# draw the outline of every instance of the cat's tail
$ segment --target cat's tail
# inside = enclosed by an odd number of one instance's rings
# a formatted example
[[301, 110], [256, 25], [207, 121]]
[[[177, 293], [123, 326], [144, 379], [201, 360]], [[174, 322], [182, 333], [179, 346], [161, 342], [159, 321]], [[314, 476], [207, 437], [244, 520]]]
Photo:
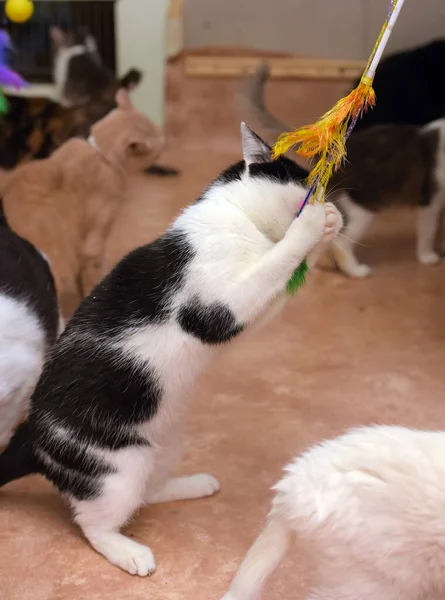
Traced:
[[3, 199], [0, 195], [0, 227], [4, 227], [9, 229], [9, 225], [7, 220], [4, 208]]
[[290, 541], [291, 531], [287, 521], [274, 506], [269, 516], [265, 527], [248, 552], [235, 577], [229, 591], [222, 600], [255, 600], [260, 596], [262, 588], [266, 580], [278, 566], [286, 554]]
[[265, 86], [269, 78], [269, 68], [267, 64], [263, 62], [254, 73], [245, 79], [241, 95], [246, 122], [250, 120], [249, 117], [255, 120], [258, 126], [265, 130], [264, 134], [275, 138], [282, 133], [289, 131], [291, 129], [272, 115], [266, 108], [264, 94]]
[[39, 464], [34, 455], [28, 421], [24, 422], [18, 428], [10, 441], [8, 446], [0, 456], [0, 487], [10, 482], [31, 474], [39, 473], [40, 469]]
[[132, 68], [118, 81], [119, 88], [123, 88], [129, 91], [134, 90], [138, 86], [142, 79], [143, 75], [141, 71], [137, 69]]

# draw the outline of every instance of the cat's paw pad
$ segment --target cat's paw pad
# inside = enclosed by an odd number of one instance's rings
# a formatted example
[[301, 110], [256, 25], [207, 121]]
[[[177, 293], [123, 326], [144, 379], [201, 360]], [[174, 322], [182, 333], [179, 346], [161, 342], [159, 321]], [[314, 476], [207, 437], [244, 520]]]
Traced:
[[210, 475], [206, 474], [199, 474], [190, 476], [188, 483], [190, 487], [190, 496], [194, 498], [201, 498], [211, 496], [217, 493], [220, 489], [220, 485], [217, 479]]
[[343, 226], [343, 219], [341, 214], [334, 204], [330, 203], [325, 203], [324, 206], [325, 218], [325, 222], [322, 241], [324, 243], [328, 243], [332, 241], [338, 234]]
[[418, 255], [418, 258], [419, 262], [425, 265], [434, 265], [439, 263], [440, 261], [440, 256], [436, 253], [432, 251], [430, 252], [426, 252]]
[[139, 549], [129, 553], [123, 559], [119, 566], [130, 574], [144, 577], [151, 575], [155, 570], [156, 566], [153, 554], [150, 548], [138, 544]]
[[353, 268], [349, 270], [348, 271], [347, 275], [352, 278], [359, 279], [363, 279], [368, 277], [371, 275], [372, 271], [371, 267], [365, 264], [358, 264]]

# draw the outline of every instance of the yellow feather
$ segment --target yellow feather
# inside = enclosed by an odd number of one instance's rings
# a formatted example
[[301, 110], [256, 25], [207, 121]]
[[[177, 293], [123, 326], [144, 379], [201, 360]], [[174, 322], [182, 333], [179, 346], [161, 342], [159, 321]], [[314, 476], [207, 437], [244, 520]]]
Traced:
[[374, 106], [376, 98], [372, 85], [376, 67], [380, 60], [389, 37], [405, 0], [391, 0], [386, 20], [381, 30], [362, 77], [359, 85], [346, 96], [340, 100], [314, 124], [306, 125], [293, 132], [284, 133], [278, 139], [273, 149], [273, 157], [276, 158], [292, 148], [296, 148], [296, 154], [309, 159], [316, 158], [316, 162], [309, 175], [307, 182], [310, 187], [310, 202], [318, 201], [322, 202], [327, 184], [334, 173], [341, 165], [346, 155], [346, 143], [349, 127], [354, 125], [356, 120], [369, 108]]
[[359, 85], [347, 96], [341, 99], [314, 124], [304, 126], [293, 132], [285, 133], [279, 137], [273, 149], [273, 158], [280, 156], [295, 146], [297, 155], [307, 158], [318, 158], [308, 178], [307, 185], [317, 184], [314, 196], [322, 196], [319, 192], [324, 189], [333, 174], [342, 163], [346, 155], [346, 135], [349, 124], [375, 103], [375, 94], [371, 84], [362, 80]]

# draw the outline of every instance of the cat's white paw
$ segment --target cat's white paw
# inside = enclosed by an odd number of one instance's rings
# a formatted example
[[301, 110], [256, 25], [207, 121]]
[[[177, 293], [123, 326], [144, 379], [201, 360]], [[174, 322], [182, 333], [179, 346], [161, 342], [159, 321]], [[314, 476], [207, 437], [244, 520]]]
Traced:
[[347, 275], [352, 278], [361, 279], [368, 277], [371, 275], [372, 271], [371, 267], [365, 264], [359, 264], [348, 270]]
[[323, 244], [329, 244], [332, 240], [336, 238], [343, 226], [343, 219], [341, 214], [334, 204], [330, 203], [325, 203], [324, 206], [325, 218], [325, 222], [323, 236], [321, 240]]
[[239, 600], [230, 592], [229, 592], [220, 600]]
[[211, 496], [218, 492], [220, 489], [220, 485], [217, 479], [210, 475], [206, 474], [196, 474], [188, 478], [189, 494], [189, 498], [193, 499], [194, 498], [196, 499]]
[[320, 241], [323, 235], [325, 224], [325, 213], [324, 206], [319, 203], [312, 205], [306, 205], [300, 215], [294, 220], [289, 229], [289, 233], [293, 234], [295, 230], [296, 235], [300, 236], [303, 230], [307, 233], [314, 242], [314, 245]]
[[117, 566], [126, 571], [130, 574], [145, 577], [152, 574], [155, 570], [156, 566], [154, 556], [151, 550], [146, 546], [137, 543], [132, 540], [127, 540], [133, 544], [131, 545], [123, 545], [120, 549], [116, 548], [113, 556], [114, 560], [110, 561]]
[[440, 261], [440, 257], [436, 252], [432, 251], [431, 252], [427, 252], [421, 253], [418, 255], [418, 261], [425, 265], [434, 265], [439, 263]]
[[146, 546], [142, 545], [119, 533], [113, 532], [106, 532], [94, 530], [84, 530], [85, 535], [95, 550], [101, 554], [111, 563], [132, 575], [137, 575], [143, 577], [150, 575], [155, 571], [156, 566], [154, 557], [151, 549]]

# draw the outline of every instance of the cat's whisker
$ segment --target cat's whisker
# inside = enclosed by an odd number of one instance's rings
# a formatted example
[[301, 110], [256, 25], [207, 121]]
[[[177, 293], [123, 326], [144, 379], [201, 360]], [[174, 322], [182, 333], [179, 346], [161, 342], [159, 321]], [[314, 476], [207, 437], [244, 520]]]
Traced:
[[344, 233], [340, 232], [339, 232], [338, 236], [341, 237], [342, 237], [355, 245], [357, 245], [368, 248], [369, 247], [371, 247], [367, 244], [365, 244], [363, 243], [353, 239], [345, 235]]

